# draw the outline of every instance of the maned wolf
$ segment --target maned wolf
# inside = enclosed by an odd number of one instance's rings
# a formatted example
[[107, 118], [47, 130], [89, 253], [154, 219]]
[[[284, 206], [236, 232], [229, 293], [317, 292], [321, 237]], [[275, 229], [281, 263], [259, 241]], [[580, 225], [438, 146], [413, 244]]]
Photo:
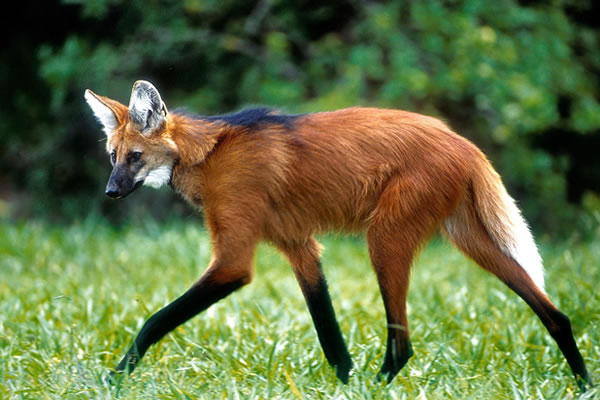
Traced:
[[135, 82], [128, 107], [87, 90], [84, 96], [108, 136], [107, 148], [113, 167], [105, 192], [112, 198], [123, 198], [144, 184], [155, 187], [168, 185], [196, 207], [202, 206], [215, 253], [205, 273], [187, 292], [149, 318], [115, 371], [132, 371], [150, 346], [179, 325], [252, 280], [254, 250], [259, 240], [270, 242], [287, 256], [303, 293], [325, 355], [340, 380], [347, 383], [352, 363], [336, 319], [320, 263], [320, 248], [313, 234], [326, 231], [365, 232], [370, 256], [384, 302], [387, 319], [387, 348], [380, 375], [391, 381], [412, 355], [405, 304], [411, 263], [418, 249], [438, 229], [460, 250], [505, 283], [530, 306], [557, 343], [582, 388], [591, 381], [572, 333], [569, 319], [554, 306], [545, 293], [543, 265], [528, 226], [494, 170], [480, 149], [436, 119], [410, 112], [370, 108], [350, 108], [337, 111], [300, 115], [284, 115], [266, 108], [247, 109], [235, 114], [205, 117], [178, 111], [169, 113], [156, 88], [147, 81]]

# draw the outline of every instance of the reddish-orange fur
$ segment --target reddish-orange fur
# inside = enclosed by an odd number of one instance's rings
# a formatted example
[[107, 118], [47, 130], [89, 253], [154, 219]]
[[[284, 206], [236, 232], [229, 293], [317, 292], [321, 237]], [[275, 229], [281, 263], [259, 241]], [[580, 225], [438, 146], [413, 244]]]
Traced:
[[[313, 234], [331, 231], [356, 233], [366, 232], [370, 257], [383, 295], [388, 321], [388, 351], [382, 372], [394, 376], [411, 354], [405, 303], [412, 260], [426, 240], [437, 230], [441, 230], [460, 250], [498, 277], [525, 299], [556, 338], [568, 331], [556, 308], [520, 265], [500, 248], [497, 238], [510, 235], [500, 223], [507, 215], [503, 210], [501, 181], [482, 152], [468, 140], [456, 134], [439, 120], [410, 112], [369, 108], [356, 108], [298, 116], [289, 124], [266, 123], [253, 126], [233, 125], [218, 120], [196, 119], [175, 113], [169, 114], [160, 129], [148, 136], [143, 136], [127, 123], [127, 107], [97, 95], [114, 112], [120, 122], [107, 146], [123, 153], [134, 144], [156, 160], [171, 160], [174, 165], [171, 184], [187, 201], [202, 209], [213, 241], [214, 255], [206, 274], [197, 284], [240, 282], [244, 284], [251, 280], [254, 249], [259, 240], [271, 242], [288, 257], [305, 295], [323, 279], [319, 265], [320, 249]], [[564, 352], [572, 351], [570, 344], [559, 343], [576, 375], [586, 379], [587, 372]]]
[[[250, 133], [240, 127], [198, 122], [193, 131], [181, 130], [174, 115], [163, 135], [176, 143], [182, 156], [173, 173], [173, 186], [190, 202], [203, 208], [212, 233], [217, 234], [224, 228], [231, 228], [241, 233], [238, 237], [264, 239], [283, 247], [290, 243], [305, 243], [314, 233], [332, 231], [360, 232], [372, 225], [394, 226], [415, 218], [422, 227], [404, 234], [422, 236], [430, 232], [452, 212], [461, 196], [465, 193], [470, 174], [487, 161], [471, 143], [453, 133], [438, 120], [406, 112], [355, 108], [336, 112], [308, 115], [295, 122], [295, 129], [289, 133], [281, 126], [268, 126]], [[198, 141], [190, 142], [188, 136], [195, 136]], [[197, 154], [188, 161], [186, 154]]]

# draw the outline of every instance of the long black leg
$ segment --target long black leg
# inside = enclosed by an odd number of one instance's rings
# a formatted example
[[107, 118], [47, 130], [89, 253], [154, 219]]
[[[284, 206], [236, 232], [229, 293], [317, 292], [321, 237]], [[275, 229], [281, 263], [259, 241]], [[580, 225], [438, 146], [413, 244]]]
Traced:
[[[525, 301], [536, 314], [557, 344], [567, 361], [580, 388], [585, 391], [585, 384], [592, 386], [592, 382], [583, 358], [578, 348], [574, 338], [569, 318], [559, 310], [536, 284], [521, 265], [512, 258], [506, 255], [492, 240], [480, 222], [476, 220], [467, 227], [454, 222], [452, 224], [452, 233], [448, 232], [448, 236], [460, 250], [473, 259], [482, 267], [494, 274]], [[460, 216], [465, 218], [467, 214]]]
[[169, 332], [204, 310], [213, 304], [247, 283], [247, 279], [237, 279], [221, 282], [211, 274], [207, 274], [180, 297], [154, 314], [146, 321], [131, 347], [116, 368], [116, 372], [128, 371], [130, 374], [151, 345], [157, 342]]
[[348, 383], [349, 373], [352, 366], [352, 362], [337, 321], [320, 261], [320, 246], [313, 237], [298, 243], [277, 243], [279, 249], [283, 251], [289, 260], [306, 301], [310, 313], [322, 348], [327, 360], [335, 369], [337, 377], [344, 383]]
[[335, 369], [337, 377], [344, 383], [348, 383], [349, 373], [352, 366], [352, 362], [337, 321], [320, 261], [320, 245], [311, 237], [306, 240], [296, 243], [277, 243], [278, 248], [283, 251], [289, 260], [306, 301], [310, 313], [322, 348], [327, 360]]
[[555, 307], [545, 295], [540, 293], [538, 289], [529, 282], [530, 280], [527, 276], [523, 276], [520, 280], [510, 281], [506, 281], [507, 285], [521, 297], [532, 309], [537, 315], [552, 337], [556, 342], [567, 361], [581, 390], [585, 391], [585, 385], [593, 386], [591, 379], [582, 356], [575, 341], [572, 331], [571, 324], [569, 318]]
[[[297, 276], [299, 283], [307, 304], [315, 326], [319, 340], [327, 360], [336, 370], [336, 376], [344, 383], [348, 383], [349, 371], [352, 366], [352, 362], [338, 324], [328, 290], [327, 284], [324, 276], [321, 272], [316, 284], [307, 282], [302, 276]], [[317, 263], [319, 270], [321, 269], [320, 263]]]
[[[406, 304], [412, 259], [423, 234], [419, 235], [402, 235], [388, 231], [388, 227], [382, 224], [374, 224], [369, 229], [367, 236], [370, 257], [379, 285], [386, 313], [387, 327], [387, 346], [382, 366], [377, 376], [379, 380], [386, 379], [389, 384], [414, 354], [410, 340]], [[405, 222], [406, 225], [396, 224], [395, 228], [403, 232], [420, 232], [415, 229], [416, 224], [410, 226], [409, 222]]]

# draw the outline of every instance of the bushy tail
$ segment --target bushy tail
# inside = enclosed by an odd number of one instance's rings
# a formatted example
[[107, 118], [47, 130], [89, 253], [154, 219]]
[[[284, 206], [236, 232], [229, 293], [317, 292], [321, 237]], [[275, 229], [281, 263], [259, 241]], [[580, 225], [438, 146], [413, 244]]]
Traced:
[[475, 210], [480, 220], [491, 238], [504, 253], [516, 261], [527, 273], [539, 288], [544, 292], [544, 271], [543, 264], [533, 237], [526, 222], [512, 197], [508, 194], [499, 176], [486, 159], [481, 167], [477, 169], [472, 179]]

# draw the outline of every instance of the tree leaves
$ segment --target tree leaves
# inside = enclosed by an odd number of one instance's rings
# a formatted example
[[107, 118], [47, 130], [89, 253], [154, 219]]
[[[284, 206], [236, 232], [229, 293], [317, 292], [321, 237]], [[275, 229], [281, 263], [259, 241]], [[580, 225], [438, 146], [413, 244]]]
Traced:
[[[484, 3], [476, 0], [411, 2], [357, 2], [340, 0], [310, 7], [304, 3], [263, 0], [253, 3], [238, 0], [216, 1], [162, 1], [158, 2], [106, 0], [87, 2], [68, 0], [55, 11], [78, 8], [81, 17], [74, 32], [68, 24], [57, 26], [50, 42], [33, 36], [28, 46], [38, 50], [29, 59], [41, 84], [33, 90], [11, 93], [10, 112], [0, 113], [0, 124], [9, 133], [0, 138], [0, 145], [11, 144], [6, 160], [20, 159], [14, 155], [28, 151], [28, 143], [14, 138], [25, 133], [7, 127], [28, 126], [29, 143], [52, 138], [56, 147], [74, 130], [82, 130], [76, 117], [87, 113], [80, 95], [87, 86], [125, 102], [133, 81], [147, 78], [161, 87], [169, 104], [185, 105], [202, 114], [223, 113], [250, 104], [267, 104], [292, 112], [328, 110], [358, 104], [407, 109], [440, 117], [485, 149], [513, 193], [526, 200], [526, 214], [550, 227], [561, 213], [550, 215], [536, 211], [548, 207], [540, 198], [558, 197], [566, 208], [564, 189], [548, 195], [545, 188], [567, 187], [578, 183], [567, 182], [562, 160], [577, 158], [577, 154], [549, 154], [551, 165], [544, 170], [534, 163], [512, 175], [515, 153], [534, 160], [536, 151], [546, 152], [551, 146], [530, 150], [531, 144], [557, 128], [579, 136], [600, 137], [600, 98], [598, 80], [600, 72], [599, 33], [588, 25], [585, 12], [595, 7], [590, 2], [576, 7], [567, 2], [530, 7], [507, 1]], [[10, 165], [18, 182], [32, 182], [37, 164]], [[61, 190], [54, 184], [62, 179], [49, 173], [43, 187], [31, 186], [51, 198]], [[1, 77], [14, 89], [16, 80], [31, 80], [18, 72]], [[93, 155], [98, 164], [101, 152], [88, 147], [84, 153]], [[5, 57], [24, 56], [12, 46]], [[562, 181], [562, 185], [544, 185], [545, 179]], [[37, 115], [24, 124], [18, 120], [25, 115]], [[540, 182], [533, 185], [522, 185], [523, 181]], [[69, 144], [62, 151], [74, 152]], [[588, 185], [577, 190], [597, 189]]]

